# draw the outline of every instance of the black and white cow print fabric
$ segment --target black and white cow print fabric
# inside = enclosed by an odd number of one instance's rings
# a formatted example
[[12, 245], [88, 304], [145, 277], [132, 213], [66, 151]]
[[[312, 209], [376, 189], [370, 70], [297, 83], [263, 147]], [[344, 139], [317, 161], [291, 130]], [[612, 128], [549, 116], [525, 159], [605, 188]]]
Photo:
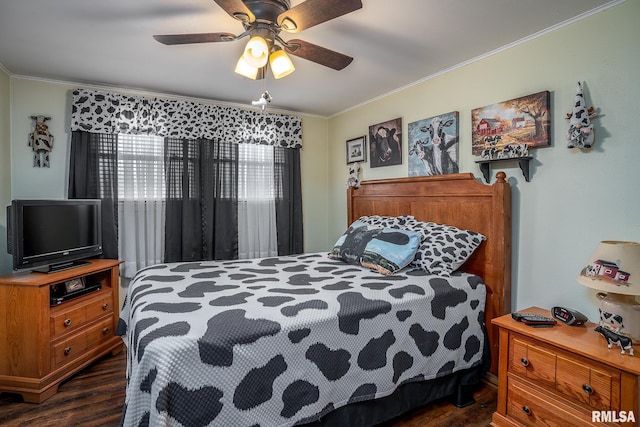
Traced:
[[300, 117], [281, 114], [265, 113], [225, 106], [187, 101], [135, 96], [84, 89], [75, 89], [73, 93], [71, 129], [93, 133], [112, 134], [116, 133], [154, 135], [182, 139], [218, 139], [230, 142], [274, 145], [287, 148], [302, 148], [302, 129]]
[[432, 379], [481, 364], [484, 344], [483, 325], [486, 288], [480, 277], [458, 272], [447, 278], [429, 275], [421, 270], [405, 270], [386, 276], [327, 257], [326, 252], [250, 260], [163, 264], [141, 270], [129, 286], [118, 329], [128, 347], [127, 392], [122, 422], [123, 426], [287, 426], [314, 421], [334, 409], [352, 402], [379, 398], [390, 394], [402, 383]]

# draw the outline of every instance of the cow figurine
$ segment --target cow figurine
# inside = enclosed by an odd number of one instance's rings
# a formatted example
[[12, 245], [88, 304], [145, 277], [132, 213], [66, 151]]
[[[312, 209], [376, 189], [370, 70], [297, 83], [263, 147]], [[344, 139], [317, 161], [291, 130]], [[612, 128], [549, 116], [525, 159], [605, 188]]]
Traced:
[[54, 138], [50, 133], [46, 122], [52, 118], [39, 115], [37, 116], [31, 116], [31, 119], [35, 121], [34, 131], [29, 136], [29, 141], [28, 145], [32, 148], [33, 154], [33, 167], [50, 167], [50, 152], [53, 150]]
[[356, 162], [350, 165], [349, 166], [349, 177], [347, 181], [347, 187], [352, 187], [356, 188], [356, 189], [360, 187], [360, 183], [358, 175], [359, 175], [360, 167], [359, 163]]
[[621, 354], [625, 354], [625, 350], [629, 350], [629, 353], [632, 357], [634, 355], [634, 351], [632, 346], [632, 342], [631, 338], [618, 334], [609, 329], [602, 326], [597, 326], [594, 330], [604, 336], [607, 342], [608, 348], [612, 348], [612, 344], [617, 344], [621, 349]]

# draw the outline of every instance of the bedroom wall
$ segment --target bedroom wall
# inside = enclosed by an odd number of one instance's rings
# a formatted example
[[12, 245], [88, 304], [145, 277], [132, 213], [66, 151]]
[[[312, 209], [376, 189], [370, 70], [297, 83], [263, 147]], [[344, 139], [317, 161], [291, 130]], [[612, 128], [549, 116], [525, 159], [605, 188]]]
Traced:
[[[640, 66], [640, 27], [636, 24], [640, 13], [640, 0], [630, 0], [487, 57], [454, 69], [333, 117], [329, 120], [329, 177], [331, 222], [329, 228], [327, 247], [331, 246], [346, 227], [346, 201], [344, 185], [347, 175], [345, 160], [345, 140], [368, 134], [368, 126], [399, 117], [403, 119], [403, 164], [371, 169], [366, 162], [361, 178], [365, 180], [407, 176], [407, 123], [454, 111], [459, 111], [461, 172], [472, 172], [477, 177], [482, 177], [471, 153], [471, 109], [545, 90], [551, 91], [552, 146], [533, 150], [531, 182], [525, 182], [516, 162], [495, 170], [504, 170], [512, 187], [513, 211], [513, 309], [521, 309], [533, 305], [543, 306], [566, 305], [582, 311], [594, 321], [598, 318], [595, 292], [577, 284], [575, 279], [599, 241], [606, 239], [640, 241], [640, 194], [637, 186], [640, 181], [640, 154], [638, 108], [640, 89], [637, 77]], [[577, 81], [583, 82], [587, 104], [600, 110], [601, 116], [594, 119], [596, 142], [595, 148], [589, 151], [566, 148], [565, 136], [568, 126], [564, 115], [572, 110]]]
[[11, 174], [10, 123], [10, 79], [7, 73], [0, 66], [0, 275], [9, 273], [11, 270], [11, 259], [7, 253], [6, 244], [6, 211], [4, 207], [11, 203]]
[[[70, 137], [69, 126], [70, 120], [71, 90], [79, 85], [15, 77], [11, 77], [6, 85], [12, 91], [11, 112], [12, 137], [4, 139], [7, 151], [11, 147], [11, 167], [3, 168], [1, 173], [10, 176], [11, 187], [9, 200], [13, 198], [63, 198], [67, 196]], [[328, 203], [326, 174], [328, 161], [327, 138], [327, 119], [302, 115], [304, 148], [301, 152], [301, 160], [305, 238], [305, 251], [309, 252], [325, 250], [325, 244], [328, 224], [326, 209]], [[30, 115], [45, 114], [53, 117], [48, 123], [50, 132], [55, 136], [54, 148], [51, 154], [51, 168], [32, 168], [32, 155], [26, 141], [32, 128]], [[10, 266], [10, 258], [4, 249], [0, 255], [1, 262]], [[0, 236], [5, 236], [6, 232], [1, 230]], [[4, 85], [0, 82], [0, 92]], [[2, 118], [0, 106], [0, 125]], [[3, 177], [2, 186], [6, 183]]]

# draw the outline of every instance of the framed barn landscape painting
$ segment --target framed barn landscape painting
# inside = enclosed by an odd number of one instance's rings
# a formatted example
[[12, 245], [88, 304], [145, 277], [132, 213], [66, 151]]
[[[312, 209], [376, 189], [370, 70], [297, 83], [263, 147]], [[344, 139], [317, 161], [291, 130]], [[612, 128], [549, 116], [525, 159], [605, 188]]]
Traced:
[[459, 169], [458, 163], [459, 153], [459, 115], [456, 111], [409, 123], [408, 128], [408, 176], [427, 176], [458, 173]]
[[472, 154], [485, 156], [488, 152], [488, 158], [496, 158], [495, 154], [499, 155], [505, 148], [516, 147], [537, 148], [550, 145], [550, 129], [551, 125], [550, 104], [550, 91], [543, 91], [534, 94], [478, 108], [472, 110]]
[[376, 167], [398, 165], [402, 163], [402, 119], [399, 118], [370, 126], [369, 133], [370, 167]]

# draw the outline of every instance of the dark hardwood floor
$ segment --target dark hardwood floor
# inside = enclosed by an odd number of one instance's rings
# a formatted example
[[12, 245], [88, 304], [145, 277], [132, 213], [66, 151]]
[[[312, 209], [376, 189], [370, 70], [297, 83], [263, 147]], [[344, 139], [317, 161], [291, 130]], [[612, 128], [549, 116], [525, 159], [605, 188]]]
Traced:
[[[20, 396], [6, 393], [0, 395], [0, 426], [36, 426], [41, 427], [56, 426], [118, 426], [125, 397], [125, 384], [126, 356], [123, 352], [115, 356], [107, 356], [60, 385], [58, 393], [41, 404], [23, 403]], [[384, 427], [408, 427], [427, 426], [472, 427], [489, 426], [491, 415], [496, 410], [497, 392], [493, 386], [483, 384], [474, 394], [476, 403], [468, 407], [460, 409], [445, 400], [439, 401], [406, 415], [401, 418], [385, 424]]]

